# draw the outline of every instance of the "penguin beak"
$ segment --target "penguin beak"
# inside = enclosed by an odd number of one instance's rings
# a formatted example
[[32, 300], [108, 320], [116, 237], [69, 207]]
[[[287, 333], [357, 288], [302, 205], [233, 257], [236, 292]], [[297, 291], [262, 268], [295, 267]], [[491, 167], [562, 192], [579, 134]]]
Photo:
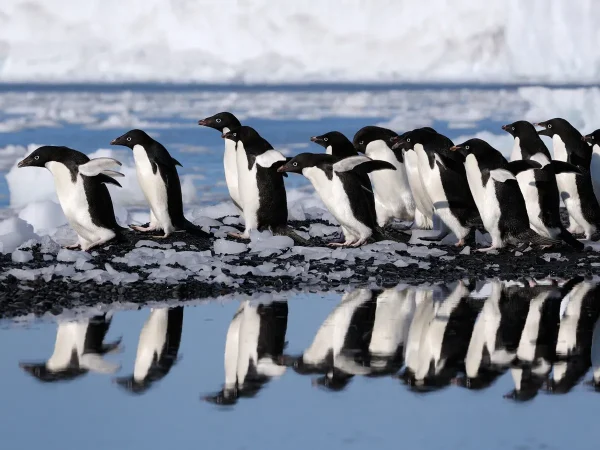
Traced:
[[206, 119], [202, 119], [198, 121], [198, 125], [203, 126], [208, 126], [208, 120]]
[[389, 141], [394, 142], [391, 148], [394, 150], [399, 148], [405, 144], [406, 144], [406, 141], [404, 140], [396, 140], [399, 138], [393, 138]]
[[27, 162], [25, 158], [24, 160], [20, 161], [17, 165], [18, 168], [26, 167], [27, 166]]
[[110, 145], [119, 145], [119, 139], [121, 138], [117, 138], [113, 139], [110, 143]]
[[459, 145], [457, 145], [450, 147], [449, 151], [457, 151], [463, 148]]
[[534, 126], [538, 127], [542, 127], [543, 129], [537, 131], [538, 135], [545, 136], [551, 136], [548, 129], [544, 123], [542, 122], [538, 123], [533, 123]]
[[590, 135], [586, 135], [588, 136], [582, 136], [582, 141], [583, 141], [590, 144], [592, 143], [592, 136]]
[[277, 172], [284, 173], [288, 171], [286, 167], [286, 165], [282, 165], [284, 166], [280, 166], [277, 170]]
[[320, 142], [320, 137], [316, 136], [312, 136], [311, 138], [310, 136], [310, 141], [317, 143]]

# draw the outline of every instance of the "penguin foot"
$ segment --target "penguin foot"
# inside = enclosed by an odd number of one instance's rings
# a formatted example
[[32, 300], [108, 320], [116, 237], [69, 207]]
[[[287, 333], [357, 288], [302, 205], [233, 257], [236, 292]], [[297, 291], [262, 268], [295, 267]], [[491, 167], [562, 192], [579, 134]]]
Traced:
[[491, 247], [479, 249], [476, 250], [479, 252], [488, 252], [492, 251], [497, 250], [500, 248], [498, 247], [491, 246]]
[[328, 246], [333, 247], [347, 247], [352, 245], [352, 247], [354, 243], [350, 241], [347, 241], [343, 242], [331, 242], [327, 244]]
[[153, 235], [152, 237], [156, 239], [164, 239], [168, 237], [169, 235], [170, 234], [167, 234], [163, 235]]
[[82, 246], [78, 243], [75, 244], [63, 246], [63, 248], [72, 250], [77, 249], [78, 249]]
[[156, 226], [149, 225], [148, 227], [139, 226], [131, 224], [128, 226], [135, 231], [145, 232], [154, 231], [157, 229]]
[[465, 244], [465, 239], [463, 238], [459, 240], [455, 245], [455, 247], [463, 247]]
[[233, 238], [238, 239], [248, 240], [249, 238], [249, 236], [247, 236], [242, 233], [240, 233], [228, 232], [227, 235]]

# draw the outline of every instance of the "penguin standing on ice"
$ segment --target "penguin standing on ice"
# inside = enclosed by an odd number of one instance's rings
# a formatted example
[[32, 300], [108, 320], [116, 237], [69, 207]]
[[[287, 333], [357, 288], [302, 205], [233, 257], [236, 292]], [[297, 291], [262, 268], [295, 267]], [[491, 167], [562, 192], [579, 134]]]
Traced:
[[590, 174], [592, 179], [594, 194], [600, 204], [600, 128], [592, 133], [589, 134], [583, 137], [585, 142], [592, 147], [592, 153], [590, 169]]
[[375, 214], [375, 206], [372, 193], [363, 184], [364, 175], [377, 170], [395, 170], [393, 165], [385, 161], [373, 160], [364, 156], [358, 156], [350, 157], [339, 160], [331, 155], [323, 154], [302, 153], [296, 156], [279, 168], [279, 172], [291, 172], [304, 175], [313, 185], [324, 204], [340, 224], [345, 238], [343, 243], [333, 242], [328, 245], [335, 246], [359, 246], [363, 244], [375, 233], [379, 235]]
[[239, 184], [240, 197], [245, 225], [244, 234], [230, 233], [233, 238], [249, 239], [251, 230], [271, 229], [274, 233], [283, 234], [291, 233], [287, 228], [287, 220], [288, 216], [286, 192], [282, 173], [277, 170], [288, 159], [279, 152], [273, 149], [272, 145], [266, 140], [253, 128], [246, 126], [242, 126], [223, 134], [223, 138], [231, 140], [236, 143], [236, 156]]
[[[237, 208], [242, 211], [238, 181], [238, 175], [236, 157], [236, 142], [230, 139], [224, 139], [225, 143], [224, 160], [224, 168], [225, 178], [230, 197]], [[215, 129], [219, 131], [222, 135], [241, 126], [240, 122], [231, 112], [221, 112], [209, 117], [203, 119], [198, 122], [199, 125]]]
[[141, 394], [147, 391], [153, 384], [166, 376], [176, 362], [181, 340], [184, 308], [180, 306], [171, 308], [152, 308], [149, 316], [140, 333], [133, 374], [131, 376], [118, 378], [114, 381], [128, 391], [135, 394]]
[[[452, 141], [447, 137], [429, 129], [418, 129], [401, 135], [394, 144], [392, 148], [404, 150], [406, 160], [410, 156], [417, 159], [416, 163], [419, 176], [422, 182], [423, 195], [428, 198], [435, 213], [450, 231], [454, 233], [458, 240], [457, 246], [463, 246], [466, 238], [469, 234], [474, 223], [479, 220], [479, 213], [468, 185], [464, 166], [459, 155], [449, 150], [453, 145]], [[441, 239], [446, 234], [443, 233], [438, 237], [432, 239]], [[418, 196], [413, 189], [415, 200]], [[425, 240], [429, 238], [419, 238]]]
[[176, 166], [182, 165], [171, 156], [164, 146], [152, 138], [142, 130], [134, 129], [113, 140], [110, 144], [124, 146], [130, 148], [133, 152], [138, 180], [151, 209], [149, 226], [145, 227], [137, 226], [131, 226], [135, 231], [147, 232], [163, 230], [164, 235], [159, 237], [165, 238], [175, 231], [186, 231], [201, 237], [209, 237], [210, 235], [184, 217], [181, 186]]
[[542, 168], [523, 171], [516, 176], [520, 188], [524, 198], [531, 227], [540, 235], [563, 240], [577, 250], [582, 250], [585, 246], [573, 237], [571, 233], [565, 229], [560, 220], [560, 199], [556, 176], [563, 173], [582, 173], [578, 168], [564, 161], [553, 161], [548, 150], [532, 124], [526, 121], [518, 121], [511, 124], [505, 125], [501, 128], [514, 137], [514, 143], [511, 160], [533, 160], [540, 164]]
[[515, 161], [509, 164], [500, 152], [481, 139], [471, 139], [459, 145], [451, 147], [450, 151], [456, 151], [464, 158], [464, 162], [468, 184], [480, 214], [483, 224], [493, 240], [491, 247], [479, 250], [484, 252], [504, 247], [507, 243], [515, 245], [524, 242], [539, 245], [551, 245], [561, 242], [554, 239], [538, 235], [530, 228], [526, 205], [514, 174], [527, 170], [541, 167], [539, 163], [532, 161]]
[[600, 224], [600, 206], [594, 192], [590, 171], [592, 156], [592, 151], [584, 141], [580, 132], [567, 121], [561, 118], [557, 118], [535, 124], [545, 129], [538, 131], [538, 135], [549, 136], [553, 142], [554, 159], [567, 162], [578, 167], [582, 171], [583, 175], [572, 173], [562, 173], [557, 175], [557, 182], [561, 197], [569, 213], [570, 226], [568, 231], [575, 233], [584, 232], [586, 239], [592, 239]]
[[45, 167], [53, 174], [58, 199], [62, 209], [69, 223], [78, 235], [78, 243], [66, 248], [80, 248], [85, 251], [99, 246], [120, 235], [124, 229], [118, 225], [115, 217], [112, 200], [105, 184], [113, 184], [117, 186], [121, 186], [113, 177], [124, 176], [119, 172], [111, 170], [122, 163], [110, 158], [96, 158], [91, 160], [81, 152], [62, 146], [43, 146], [33, 152], [18, 164], [18, 168], [27, 167]]
[[66, 381], [75, 379], [89, 372], [110, 374], [116, 372], [120, 366], [103, 360], [104, 355], [119, 351], [121, 339], [105, 345], [104, 340], [111, 324], [112, 316], [104, 314], [79, 321], [62, 322], [58, 326], [55, 343], [54, 352], [48, 360], [42, 363], [20, 363], [20, 368], [42, 382]]
[[358, 131], [353, 138], [353, 145], [357, 151], [374, 160], [379, 160], [387, 162], [397, 170], [382, 170], [372, 174], [372, 179], [374, 190], [377, 221], [380, 227], [384, 227], [393, 219], [412, 221], [415, 217], [415, 203], [408, 180], [401, 150], [394, 152], [391, 148], [391, 138], [399, 135], [393, 131], [385, 128], [374, 126], [367, 126]]

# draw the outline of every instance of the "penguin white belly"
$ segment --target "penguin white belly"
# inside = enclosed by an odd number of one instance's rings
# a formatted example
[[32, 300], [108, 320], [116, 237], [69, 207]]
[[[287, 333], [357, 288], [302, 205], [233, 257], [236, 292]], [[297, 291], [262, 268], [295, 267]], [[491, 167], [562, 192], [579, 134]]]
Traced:
[[[303, 175], [311, 182], [321, 199], [327, 208], [340, 224], [344, 232], [346, 240], [350, 243], [356, 241], [363, 241], [372, 235], [372, 230], [366, 225], [361, 222], [355, 217], [351, 207], [349, 198], [340, 179], [334, 170], [333, 172], [332, 179], [328, 179], [324, 171], [319, 168], [313, 167], [309, 167], [302, 170]], [[350, 232], [351, 236], [346, 235], [346, 232]]]
[[239, 334], [243, 313], [244, 303], [238, 309], [235, 316], [232, 320], [228, 329], [226, 339], [224, 355], [225, 384], [227, 388], [234, 387], [237, 380], [237, 368], [239, 349]]
[[[238, 176], [236, 152], [236, 143], [229, 139], [225, 139], [224, 164], [224, 171], [226, 182], [230, 196], [234, 202], [241, 206], [241, 202], [238, 184]], [[223, 129], [224, 134], [229, 129]]]
[[436, 160], [432, 169], [430, 165], [428, 157], [422, 146], [415, 146], [419, 162], [419, 171], [423, 180], [423, 184], [434, 209], [435, 213], [454, 234], [458, 239], [462, 239], [469, 234], [469, 228], [465, 228], [451, 211], [446, 193], [443, 187], [440, 170], [438, 163], [439, 157], [435, 155]]
[[376, 171], [370, 174], [374, 191], [378, 224], [383, 227], [390, 219], [395, 218], [403, 220], [414, 220], [415, 203], [408, 180], [404, 165], [397, 160], [394, 154], [383, 141], [375, 141], [368, 144], [366, 149], [365, 154], [372, 159], [387, 161], [396, 167], [396, 170], [382, 170]]
[[401, 291], [394, 289], [387, 289], [378, 296], [373, 330], [369, 347], [370, 354], [389, 356], [394, 355], [399, 346], [406, 342], [410, 324], [412, 320], [416, 306], [414, 299], [414, 292], [408, 289]]
[[592, 287], [589, 283], [585, 282], [576, 286], [571, 294], [564, 314], [560, 322], [556, 350], [557, 355], [562, 356], [570, 356], [575, 349], [577, 342], [577, 328], [581, 314], [582, 302], [587, 293]]
[[415, 203], [417, 209], [426, 217], [430, 220], [433, 220], [433, 204], [427, 192], [422, 178], [420, 174], [419, 160], [416, 151], [411, 150], [404, 153], [404, 164], [407, 176], [407, 178]]
[[526, 208], [531, 228], [538, 233], [550, 237], [552, 236], [551, 232], [542, 221], [540, 216], [541, 212], [539, 200], [539, 194], [535, 179], [535, 172], [537, 169], [520, 172], [516, 177], [518, 183], [526, 204]]
[[136, 171], [139, 183], [143, 193], [150, 206], [152, 212], [158, 223], [158, 225], [166, 234], [175, 231], [168, 211], [168, 202], [167, 189], [165, 183], [160, 174], [158, 167], [155, 175], [152, 169], [152, 165], [148, 157], [145, 149], [139, 145], [135, 145], [133, 149], [134, 160], [136, 165]]
[[465, 166], [468, 184], [481, 217], [484, 226], [492, 238], [492, 245], [501, 245], [501, 238], [498, 226], [500, 215], [500, 206], [496, 196], [495, 187], [495, 182], [490, 175], [486, 186], [483, 185], [481, 174], [477, 160], [474, 155], [468, 155], [465, 161]]
[[371, 291], [368, 289], [358, 289], [344, 295], [341, 304], [336, 311], [333, 323], [332, 345], [334, 358], [340, 353], [343, 347], [347, 334], [355, 332], [350, 325], [354, 314], [357, 308], [361, 307], [362, 304], [371, 298]]
[[[58, 200], [69, 223], [79, 237], [90, 244], [98, 241], [111, 234], [114, 238], [114, 231], [96, 226], [92, 220], [89, 209], [89, 205], [85, 191], [81, 175], [77, 175], [75, 183], [72, 182], [71, 173], [69, 169], [61, 163], [52, 161], [47, 163], [46, 166], [53, 175], [55, 183]], [[87, 250], [86, 245], [82, 245], [82, 249]]]
[[151, 309], [150, 315], [143, 327], [140, 334], [134, 367], [134, 371], [133, 376], [136, 381], [141, 381], [145, 379], [151, 367], [155, 357], [159, 358], [166, 343], [168, 320], [168, 308], [161, 308], [159, 309]]
[[517, 357], [522, 361], [533, 362], [535, 358], [536, 346], [539, 331], [541, 316], [541, 311], [548, 294], [544, 293], [534, 298], [530, 303], [529, 311], [526, 320], [517, 351]]
[[520, 138], [518, 137], [517, 136], [514, 140], [513, 148], [511, 153], [510, 160], [510, 161], [521, 160], [522, 158], [522, 153], [520, 145]]
[[596, 384], [600, 384], [600, 319], [598, 319], [594, 327], [592, 338], [591, 351], [591, 359], [593, 374], [593, 379]]
[[244, 237], [248, 238], [250, 230], [258, 228], [258, 211], [260, 203], [258, 185], [256, 177], [257, 171], [256, 163], [254, 163], [252, 168], [248, 170], [248, 157], [241, 141], [237, 143], [236, 158], [240, 198], [245, 224], [245, 228]]
[[74, 350], [79, 356], [83, 351], [83, 347], [85, 339], [85, 335], [88, 325], [87, 320], [85, 323], [77, 322], [68, 322], [59, 324], [56, 337], [54, 351], [52, 355], [46, 363], [47, 370], [56, 371], [66, 369], [69, 365]]
[[600, 204], [600, 145], [597, 144], [593, 146], [591, 164], [590, 168], [590, 172], [592, 180], [593, 188], [595, 196]]
[[244, 307], [242, 315], [243, 315], [239, 331], [239, 349], [237, 369], [237, 377], [238, 383], [243, 384], [248, 374], [251, 361], [256, 367], [258, 363], [257, 351], [260, 328], [260, 317], [255, 306], [251, 305], [250, 302], [246, 301]]

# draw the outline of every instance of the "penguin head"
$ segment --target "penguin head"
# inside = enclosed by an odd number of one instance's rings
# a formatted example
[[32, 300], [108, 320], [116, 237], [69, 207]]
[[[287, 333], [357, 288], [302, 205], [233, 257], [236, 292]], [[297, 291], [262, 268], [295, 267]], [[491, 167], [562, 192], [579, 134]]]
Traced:
[[49, 162], [59, 162], [66, 163], [73, 160], [76, 164], [81, 164], [90, 160], [79, 152], [64, 146], [41, 146], [24, 159], [18, 163], [17, 167], [44, 167]]
[[413, 149], [416, 144], [426, 145], [431, 139], [432, 137], [438, 134], [433, 128], [427, 127], [422, 127], [391, 138], [391, 142], [393, 142], [392, 149], [399, 149], [407, 151]]
[[550, 120], [533, 124], [544, 129], [538, 131], [538, 134], [544, 136], [552, 137], [556, 134], [563, 135], [563, 134], [573, 132], [574, 128], [567, 120], [560, 118], [555, 118]]
[[357, 152], [352, 144], [346, 136], [340, 132], [336, 131], [332, 131], [322, 135], [310, 137], [310, 140], [326, 149], [328, 153], [340, 158], [352, 156], [356, 156]]
[[229, 139], [235, 142], [241, 141], [245, 144], [250, 141], [255, 140], [261, 139], [261, 137], [257, 131], [253, 128], [248, 126], [241, 126], [235, 129], [234, 129], [222, 134], [223, 139]]
[[600, 128], [592, 133], [589, 134], [583, 137], [582, 139], [590, 145], [600, 145]]
[[123, 135], [111, 141], [109, 145], [118, 145], [127, 147], [133, 149], [135, 145], [139, 145], [146, 148], [154, 141], [148, 134], [141, 130], [138, 129], [134, 129], [129, 131]]
[[241, 127], [241, 123], [232, 113], [228, 112], [220, 112], [214, 115], [198, 121], [199, 125], [215, 129], [223, 133], [224, 129], [232, 130]]
[[469, 155], [473, 155], [479, 160], [484, 160], [496, 157], [499, 152], [490, 145], [490, 144], [483, 140], [478, 138], [473, 138], [461, 144], [453, 146], [449, 149], [452, 151], [456, 151], [465, 158]]
[[386, 128], [375, 126], [366, 126], [359, 130], [355, 135], [353, 139], [353, 145], [357, 152], [364, 153], [366, 152], [368, 145], [376, 141], [384, 141], [390, 149], [394, 143], [390, 140], [399, 135], [395, 132]]
[[278, 172], [288, 172], [301, 174], [303, 169], [310, 167], [314, 167], [321, 163], [328, 162], [335, 162], [335, 158], [330, 155], [324, 154], [305, 153], [301, 153], [292, 158], [283, 165], [278, 168]]
[[510, 134], [515, 138], [519, 137], [522, 138], [529, 135], [537, 133], [535, 129], [534, 125], [529, 122], [522, 120], [507, 124], [508, 125], [503, 125], [501, 128]]

